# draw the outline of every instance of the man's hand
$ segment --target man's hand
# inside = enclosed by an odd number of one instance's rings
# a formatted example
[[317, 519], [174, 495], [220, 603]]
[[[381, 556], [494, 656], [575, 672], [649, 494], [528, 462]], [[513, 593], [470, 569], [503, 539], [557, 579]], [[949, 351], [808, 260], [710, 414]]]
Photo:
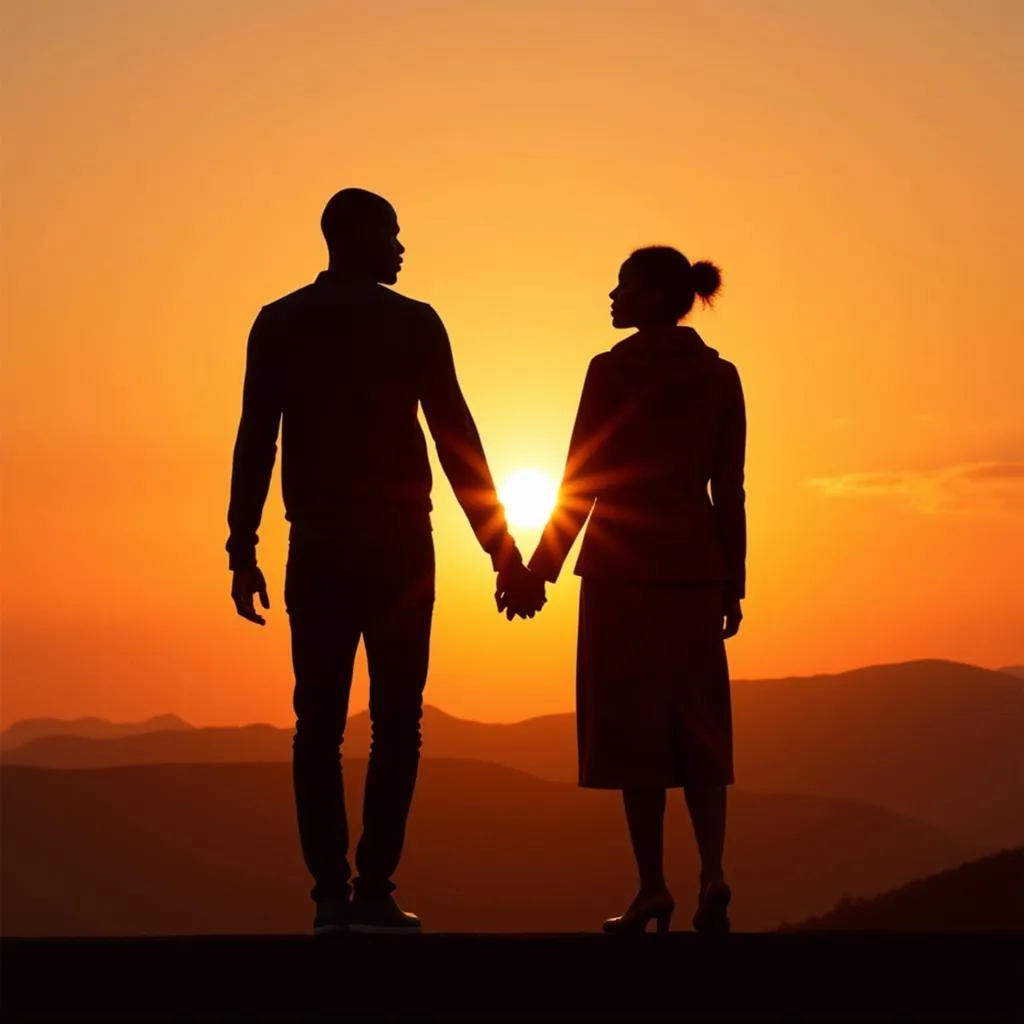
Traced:
[[495, 597], [499, 613], [504, 611], [509, 622], [517, 616], [524, 618], [533, 618], [546, 602], [545, 581], [520, 563], [510, 568], [498, 573]]
[[252, 568], [237, 570], [233, 573], [231, 591], [231, 595], [238, 613], [241, 617], [261, 625], [265, 625], [265, 619], [256, 612], [253, 599], [255, 594], [259, 594], [261, 604], [264, 609], [269, 610], [270, 605], [267, 593], [266, 582], [261, 570], [254, 565]]
[[725, 604], [724, 619], [723, 638], [726, 639], [733, 637], [738, 633], [743, 616], [741, 608], [741, 602], [739, 598], [727, 599]]

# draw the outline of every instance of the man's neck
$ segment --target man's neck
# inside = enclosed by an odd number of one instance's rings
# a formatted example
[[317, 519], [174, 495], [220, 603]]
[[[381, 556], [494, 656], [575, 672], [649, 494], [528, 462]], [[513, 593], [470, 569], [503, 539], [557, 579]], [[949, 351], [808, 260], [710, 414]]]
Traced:
[[367, 270], [346, 265], [331, 262], [327, 268], [327, 273], [337, 277], [348, 281], [359, 282], [370, 284], [374, 284], [378, 283], [374, 274]]

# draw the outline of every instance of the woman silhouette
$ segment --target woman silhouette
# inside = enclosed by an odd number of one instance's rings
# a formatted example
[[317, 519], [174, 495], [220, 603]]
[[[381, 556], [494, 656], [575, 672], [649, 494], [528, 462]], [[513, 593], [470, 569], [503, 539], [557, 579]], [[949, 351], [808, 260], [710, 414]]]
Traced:
[[733, 784], [732, 725], [729, 675], [724, 640], [738, 632], [745, 589], [746, 529], [744, 479], [746, 424], [744, 396], [738, 372], [690, 327], [679, 326], [698, 298], [708, 305], [720, 288], [720, 270], [710, 262], [691, 263], [675, 248], [654, 247], [637, 250], [623, 263], [611, 300], [612, 326], [637, 332], [592, 359], [583, 388], [556, 510], [529, 565], [543, 579], [554, 583], [576, 537], [590, 516], [575, 571], [581, 578], [577, 665], [579, 783], [585, 788], [620, 789], [639, 875], [639, 891], [625, 913], [604, 923], [607, 932], [644, 931], [651, 920], [667, 932], [675, 905], [663, 876], [663, 825], [667, 788], [683, 787], [702, 863], [694, 928], [699, 932], [727, 932], [730, 891], [723, 874], [727, 784]]

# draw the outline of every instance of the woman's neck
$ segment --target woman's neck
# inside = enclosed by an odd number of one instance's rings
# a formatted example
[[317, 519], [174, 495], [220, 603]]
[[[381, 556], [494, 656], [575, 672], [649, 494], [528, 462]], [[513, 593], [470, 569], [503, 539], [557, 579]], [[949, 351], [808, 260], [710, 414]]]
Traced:
[[675, 323], [652, 323], [654, 324], [640, 325], [636, 327], [637, 332], [647, 335], [671, 335], [678, 331], [683, 325]]

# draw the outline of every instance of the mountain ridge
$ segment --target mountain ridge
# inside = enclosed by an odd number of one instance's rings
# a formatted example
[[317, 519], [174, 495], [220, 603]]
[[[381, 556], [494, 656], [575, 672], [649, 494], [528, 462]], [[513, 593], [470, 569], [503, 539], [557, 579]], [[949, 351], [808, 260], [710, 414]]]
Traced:
[[779, 931], [903, 931], [907, 932], [950, 931], [994, 932], [1005, 931], [1024, 932], [1024, 847], [1017, 847], [964, 863], [910, 882], [871, 898], [844, 898], [829, 912], [795, 925], [784, 923]]
[[[737, 783], [755, 790], [854, 798], [945, 829], [994, 849], [1024, 842], [1024, 690], [1013, 676], [958, 663], [933, 660], [869, 667], [834, 675], [737, 682], [733, 686]], [[104, 740], [64, 737], [41, 738], [3, 755], [2, 763], [72, 768], [158, 763], [284, 762], [291, 759], [291, 730], [259, 725], [151, 733]], [[516, 723], [482, 723], [459, 719], [428, 704], [424, 714], [423, 756], [487, 761], [527, 771], [541, 779], [576, 782], [575, 716], [571, 713], [541, 716]], [[365, 757], [371, 732], [366, 711], [350, 718], [343, 750], [347, 757]]]
[[[84, 726], [94, 723], [104, 727], [127, 730], [140, 728], [163, 719], [173, 720], [184, 729], [226, 729], [245, 728], [255, 725], [265, 725], [275, 729], [286, 729], [291, 727], [267, 722], [250, 722], [233, 725], [203, 726], [188, 722], [173, 712], [165, 712], [137, 722], [119, 722], [99, 716], [85, 716], [72, 719], [64, 719], [50, 716], [34, 717], [16, 720], [0, 732], [0, 749], [6, 747], [5, 740], [13, 731], [30, 725], [41, 730], [50, 727], [61, 727], [59, 732], [38, 731], [38, 736], [61, 735], [93, 735], [90, 733], [69, 731], [69, 727]], [[897, 662], [882, 662], [836, 672], [733, 679], [732, 686], [744, 686], [801, 681], [811, 682], [852, 677], [881, 670], [908, 670], [939, 666], [952, 666], [985, 673], [1010, 674], [1024, 677], [1024, 665], [1008, 665], [993, 669], [949, 659], [923, 658]], [[487, 721], [457, 716], [427, 702], [424, 708], [431, 708], [439, 715], [452, 720], [488, 726], [518, 726], [572, 715], [573, 711], [553, 712], [507, 721]], [[369, 715], [366, 708], [354, 714], [352, 718]]]
[[140, 721], [130, 722], [116, 722], [97, 716], [85, 716], [72, 719], [62, 719], [54, 717], [39, 717], [15, 721], [0, 733], [0, 751], [10, 752], [38, 739], [45, 739], [54, 736], [69, 736], [94, 739], [109, 739], [148, 734], [153, 732], [193, 730], [195, 726], [173, 713], [162, 713]]

